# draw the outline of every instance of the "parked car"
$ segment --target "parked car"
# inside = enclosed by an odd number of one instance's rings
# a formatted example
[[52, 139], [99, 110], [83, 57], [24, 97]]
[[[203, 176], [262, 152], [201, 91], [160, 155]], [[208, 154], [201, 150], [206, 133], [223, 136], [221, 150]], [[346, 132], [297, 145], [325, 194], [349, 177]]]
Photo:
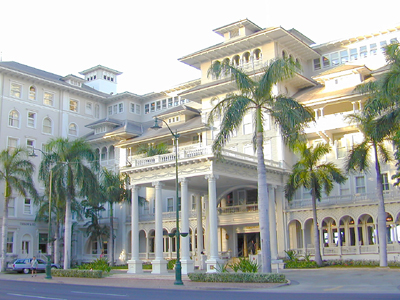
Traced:
[[[9, 269], [11, 269], [14, 271], [27, 274], [31, 272], [31, 262], [32, 258], [27, 258], [23, 259], [19, 259], [15, 260], [13, 264], [9, 264]], [[37, 259], [38, 262], [37, 271], [41, 271], [45, 272], [45, 270], [47, 262], [41, 259]], [[50, 268], [57, 268], [58, 270], [59, 266], [56, 264], [52, 263]]]

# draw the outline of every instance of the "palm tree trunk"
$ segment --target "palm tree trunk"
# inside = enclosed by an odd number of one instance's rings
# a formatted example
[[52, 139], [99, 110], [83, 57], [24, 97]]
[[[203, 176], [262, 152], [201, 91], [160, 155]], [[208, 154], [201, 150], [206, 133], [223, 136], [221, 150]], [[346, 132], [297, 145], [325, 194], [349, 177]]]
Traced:
[[60, 254], [59, 256], [60, 250], [60, 222], [57, 216], [55, 235], [54, 238], [55, 239], [54, 244], [54, 262], [55, 264], [59, 264], [60, 260]]
[[3, 212], [2, 227], [2, 231], [1, 235], [2, 239], [1, 246], [1, 262], [0, 260], [1, 268], [0, 272], [5, 272], [6, 270], [6, 264], [7, 244], [7, 237], [8, 213], [8, 209], [9, 197], [5, 197]]
[[114, 232], [113, 221], [113, 211], [112, 202], [108, 203], [110, 204], [110, 257], [109, 261], [111, 266], [114, 266], [114, 235], [113, 230]]
[[67, 196], [66, 204], [65, 219], [64, 248], [64, 269], [69, 269], [70, 267], [71, 242], [72, 226], [71, 204], [72, 199], [70, 194]]
[[386, 222], [386, 216], [384, 200], [383, 193], [383, 186], [381, 173], [380, 166], [377, 149], [377, 144], [373, 143], [375, 159], [376, 181], [377, 186], [378, 200], [378, 231], [379, 247], [380, 267], [388, 267], [387, 256], [387, 245]]
[[315, 260], [318, 266], [322, 266], [322, 259], [320, 249], [320, 241], [318, 228], [317, 219], [316, 200], [316, 198], [314, 190], [312, 192], [312, 208], [313, 220], [314, 236], [315, 256]]
[[262, 273], [272, 273], [271, 262], [270, 235], [269, 216], [269, 202], [267, 186], [267, 180], [263, 149], [263, 132], [257, 131], [256, 141], [257, 145], [257, 155], [258, 163], [257, 167], [258, 177], [258, 198], [259, 220], [260, 233], [261, 241], [261, 257], [262, 265], [261, 269]]

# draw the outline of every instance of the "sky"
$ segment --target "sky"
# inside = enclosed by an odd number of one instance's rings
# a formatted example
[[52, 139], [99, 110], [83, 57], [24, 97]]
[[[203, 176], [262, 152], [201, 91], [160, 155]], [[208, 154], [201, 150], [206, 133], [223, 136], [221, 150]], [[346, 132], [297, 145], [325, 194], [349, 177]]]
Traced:
[[70, 74], [81, 76], [79, 72], [100, 64], [124, 73], [118, 77], [118, 92], [128, 91], [140, 95], [152, 92], [159, 92], [180, 84], [200, 77], [200, 71], [178, 61], [179, 58], [223, 41], [222, 37], [211, 30], [247, 18], [262, 28], [273, 26], [281, 26], [286, 29], [295, 28], [318, 44], [342, 38], [375, 32], [400, 24], [400, 1], [396, 0], [365, 1], [355, 0], [338, 0], [334, 1], [314, 0], [287, 0], [283, 1], [251, 0], [205, 0], [201, 1], [187, 0], [112, 0], [79, 0], [60, 1], [54, 0], [3, 0], [1, 5], [0, 30], [0, 52], [3, 61], [14, 61], [63, 76]]

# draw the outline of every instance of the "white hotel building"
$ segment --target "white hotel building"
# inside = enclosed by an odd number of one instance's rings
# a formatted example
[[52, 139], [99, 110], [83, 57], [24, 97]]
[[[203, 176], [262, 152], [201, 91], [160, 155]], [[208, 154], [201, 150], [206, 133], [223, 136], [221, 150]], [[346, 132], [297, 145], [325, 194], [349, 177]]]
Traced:
[[[179, 192], [181, 200], [180, 231], [190, 233], [181, 240], [183, 274], [190, 272], [197, 263], [201, 252], [205, 252], [207, 269], [211, 271], [219, 259], [248, 255], [248, 244], [252, 240], [259, 244], [257, 193], [257, 164], [251, 141], [253, 130], [252, 118], [249, 114], [223, 151], [223, 160], [217, 160], [210, 148], [219, 129], [219, 122], [207, 127], [207, 114], [215, 104], [214, 99], [235, 91], [235, 84], [228, 78], [216, 80], [207, 76], [207, 71], [213, 60], [228, 60], [250, 72], [259, 72], [267, 61], [276, 57], [291, 56], [303, 66], [302, 72], [277, 86], [276, 91], [293, 97], [315, 112], [316, 123], [311, 124], [306, 132], [310, 144], [323, 141], [332, 145], [332, 151], [325, 159], [342, 166], [347, 153], [362, 137], [357, 127], [345, 120], [346, 115], [359, 111], [366, 98], [354, 92], [354, 87], [364, 81], [379, 77], [385, 71], [384, 46], [400, 39], [400, 26], [358, 36], [320, 44], [316, 44], [297, 30], [272, 27], [264, 29], [246, 19], [215, 29], [215, 33], [221, 35], [221, 43], [182, 57], [180, 61], [199, 70], [200, 78], [158, 93], [139, 95], [129, 92], [117, 93], [118, 71], [102, 66], [97, 66], [81, 72], [82, 77], [73, 75], [61, 76], [14, 62], [0, 62], [0, 140], [3, 147], [27, 146], [40, 148], [52, 137], [86, 137], [96, 150], [103, 166], [129, 175], [133, 198], [139, 202], [115, 204], [115, 258], [119, 264], [129, 262], [129, 273], [141, 272], [141, 262], [152, 261], [154, 274], [166, 271], [166, 260], [176, 256], [176, 242], [167, 234], [175, 232], [175, 155], [172, 135], [165, 125], [158, 131], [150, 129], [156, 116], [168, 123], [172, 130], [179, 132], [178, 159]], [[346, 184], [336, 186], [330, 195], [317, 204], [322, 254], [324, 258], [378, 259], [377, 222], [377, 200], [374, 181], [376, 175], [372, 172], [349, 175]], [[313, 253], [311, 201], [309, 192], [300, 189], [290, 204], [284, 197], [283, 189], [295, 157], [286, 147], [273, 123], [267, 121], [264, 146], [270, 202], [271, 245], [273, 258], [285, 256], [285, 250], [294, 249], [301, 253]], [[47, 251], [47, 224], [35, 221], [36, 208], [30, 200], [16, 195], [10, 203], [7, 245], [9, 260], [18, 257], [30, 257]], [[400, 220], [400, 194], [390, 177], [396, 172], [394, 164], [383, 165], [389, 260], [399, 260], [400, 250], [398, 228]], [[107, 245], [101, 245], [87, 237], [83, 221], [75, 220], [77, 225], [73, 232], [72, 259], [77, 263], [96, 259]], [[135, 154], [140, 144], [167, 143], [171, 150], [168, 154], [150, 157]], [[107, 209], [101, 217], [104, 224], [109, 222]], [[42, 184], [37, 183], [38, 192], [44, 193]], [[39, 166], [40, 156], [33, 161]]]

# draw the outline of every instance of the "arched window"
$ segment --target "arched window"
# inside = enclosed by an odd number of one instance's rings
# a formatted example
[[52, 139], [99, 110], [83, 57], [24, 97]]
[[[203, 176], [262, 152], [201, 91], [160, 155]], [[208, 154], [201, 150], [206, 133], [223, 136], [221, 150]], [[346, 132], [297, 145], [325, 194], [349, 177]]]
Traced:
[[115, 158], [115, 150], [114, 146], [111, 146], [109, 149], [109, 155], [108, 155], [110, 160]]
[[243, 55], [243, 63], [249, 63], [250, 61], [250, 54], [249, 52], [245, 52]]
[[52, 134], [52, 120], [48, 117], [47, 117], [43, 119], [43, 127], [42, 129], [43, 133], [50, 134]]
[[78, 134], [78, 128], [76, 124], [74, 123], [70, 123], [69, 128], [68, 134], [70, 135], [77, 136]]
[[240, 58], [239, 55], [235, 55], [232, 60], [233, 65], [235, 66], [239, 66], [240, 62]]
[[255, 49], [253, 52], [254, 61], [255, 60], [260, 60], [262, 57], [261, 50], [259, 49]]
[[107, 160], [107, 148], [105, 147], [104, 146], [101, 150], [101, 161]]
[[282, 50], [282, 58], [287, 58], [287, 54], [285, 50]]
[[96, 160], [99, 160], [100, 156], [100, 152], [99, 148], [96, 148], [95, 151]]
[[9, 126], [19, 128], [20, 121], [19, 112], [16, 110], [12, 110], [9, 114]]
[[36, 100], [36, 88], [34, 86], [30, 86], [29, 91], [29, 99], [32, 100]]

